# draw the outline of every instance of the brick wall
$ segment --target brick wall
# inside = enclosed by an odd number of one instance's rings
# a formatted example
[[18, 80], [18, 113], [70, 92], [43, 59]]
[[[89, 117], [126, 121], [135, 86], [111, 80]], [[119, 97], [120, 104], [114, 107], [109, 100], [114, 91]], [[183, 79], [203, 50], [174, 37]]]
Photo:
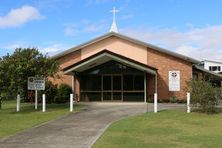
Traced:
[[[158, 82], [157, 87], [158, 85], [158, 98], [163, 99], [168, 99], [172, 96], [175, 96], [180, 99], [184, 99], [186, 94], [185, 87], [186, 89], [186, 82], [190, 80], [192, 77], [192, 64], [189, 62], [157, 51], [150, 48], [146, 48], [147, 52], [147, 64], [158, 69], [158, 77], [157, 75]], [[168, 89], [168, 72], [172, 70], [179, 70], [180, 72], [180, 81], [181, 87], [179, 92], [169, 92]], [[61, 57], [58, 60], [60, 64], [60, 67], [63, 68], [71, 65], [81, 60], [82, 53], [81, 49]], [[152, 97], [154, 92], [155, 92], [155, 76], [149, 75], [148, 73], [147, 78], [147, 87], [148, 97]], [[52, 82], [55, 84], [65, 83], [71, 86], [72, 84], [72, 77], [67, 75], [64, 75], [62, 71], [60, 73], [59, 71], [60, 79], [52, 79]], [[77, 80], [77, 93], [79, 93], [79, 84], [80, 86], [78, 79]], [[111, 45], [110, 48], [101, 47], [101, 49], [112, 49]], [[136, 49], [132, 50], [129, 50], [136, 52]], [[90, 46], [86, 48], [91, 48], [91, 46]], [[133, 60], [132, 56], [127, 58], [132, 58]], [[126, 45], [127, 43], [124, 42]], [[136, 60], [138, 59], [133, 59]]]
[[[147, 48], [147, 64], [157, 68], [158, 69], [157, 82], [157, 88], [158, 98], [164, 100], [168, 99], [173, 96], [175, 96], [179, 99], [185, 99], [186, 91], [185, 92], [186, 87], [186, 83], [192, 78], [192, 64], [189, 62], [175, 57], [167, 54], [165, 54], [149, 48]], [[176, 92], [170, 92], [168, 86], [168, 72], [172, 70], [179, 70], [180, 72], [180, 91]], [[147, 88], [151, 90], [149, 91], [148, 89], [148, 92], [154, 92], [153, 87], [154, 86], [155, 86], [154, 78], [150, 77], [148, 77], [148, 86]], [[152, 94], [147, 94], [150, 95]]]
[[[81, 60], [81, 50], [77, 50], [79, 51], [75, 51], [71, 53], [61, 57], [58, 59], [57, 59], [60, 65], [60, 69], [61, 69], [58, 73], [59, 78], [49, 78], [52, 82], [54, 84], [58, 84], [58, 85], [62, 83], [68, 84], [71, 88], [72, 86], [72, 76], [68, 75], [64, 75], [63, 71], [62, 70], [62, 69], [75, 63]], [[79, 94], [79, 80], [77, 77], [76, 82], [76, 90], [78, 96]]]

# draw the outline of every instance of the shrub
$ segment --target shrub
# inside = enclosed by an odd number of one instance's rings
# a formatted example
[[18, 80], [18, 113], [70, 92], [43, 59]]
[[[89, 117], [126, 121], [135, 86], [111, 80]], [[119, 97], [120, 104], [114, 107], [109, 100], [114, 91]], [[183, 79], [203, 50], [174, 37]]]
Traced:
[[55, 97], [55, 102], [58, 103], [64, 103], [69, 101], [69, 99], [71, 91], [71, 87], [69, 85], [65, 84], [62, 84], [58, 87], [57, 92], [57, 93]]
[[150, 97], [148, 97], [147, 100], [148, 103], [153, 103], [154, 101], [154, 99]]
[[53, 103], [55, 100], [55, 98], [57, 94], [57, 85], [55, 85], [50, 81], [46, 81], [45, 86], [45, 90], [43, 91], [42, 90], [40, 94], [39, 92], [39, 96], [37, 97], [42, 98], [42, 96], [43, 92], [45, 93], [46, 97], [46, 102], [49, 103]]
[[199, 109], [200, 111], [208, 113], [215, 113], [216, 111], [216, 106], [218, 101], [220, 97], [220, 89], [214, 86], [209, 82], [200, 80], [193, 80], [188, 83], [188, 89], [191, 93], [191, 103]]
[[177, 101], [177, 100], [176, 96], [172, 96], [171, 98], [170, 96], [170, 103], [176, 103]]
[[2, 108], [2, 97], [0, 95], [0, 111]]

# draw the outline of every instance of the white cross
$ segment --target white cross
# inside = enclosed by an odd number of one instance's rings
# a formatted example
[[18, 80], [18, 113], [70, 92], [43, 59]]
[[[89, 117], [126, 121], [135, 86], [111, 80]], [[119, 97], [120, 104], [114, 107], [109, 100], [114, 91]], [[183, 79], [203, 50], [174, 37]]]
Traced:
[[115, 23], [115, 14], [120, 11], [118, 10], [114, 7], [112, 8], [114, 9], [109, 11], [113, 13], [113, 20]]

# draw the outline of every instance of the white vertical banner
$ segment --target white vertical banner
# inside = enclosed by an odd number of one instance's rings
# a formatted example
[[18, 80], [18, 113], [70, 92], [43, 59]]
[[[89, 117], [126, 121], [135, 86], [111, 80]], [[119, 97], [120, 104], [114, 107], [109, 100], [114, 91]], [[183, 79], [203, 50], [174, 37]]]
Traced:
[[187, 93], [187, 113], [190, 113], [190, 93]]
[[73, 112], [73, 94], [70, 94], [70, 112]]
[[169, 81], [169, 91], [180, 91], [180, 71], [169, 71], [168, 77]]
[[20, 110], [20, 94], [17, 95], [17, 100], [16, 111], [19, 112]]
[[154, 113], [157, 113], [157, 93], [154, 93]]
[[46, 110], [46, 98], [44, 93], [42, 96], [42, 112], [45, 112]]

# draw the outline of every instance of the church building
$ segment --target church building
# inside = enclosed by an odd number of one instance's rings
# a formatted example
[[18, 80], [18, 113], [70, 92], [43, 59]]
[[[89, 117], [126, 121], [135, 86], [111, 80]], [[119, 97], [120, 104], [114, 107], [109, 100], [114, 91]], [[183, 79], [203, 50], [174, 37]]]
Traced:
[[103, 35], [53, 56], [60, 64], [61, 70], [59, 73], [60, 77], [59, 79], [52, 79], [53, 83], [58, 84], [65, 83], [71, 86], [77, 101], [117, 101], [126, 102], [131, 101], [142, 102], [153, 98], [154, 93], [157, 93], [159, 99], [164, 101], [168, 100], [172, 97], [175, 97], [180, 100], [184, 100], [186, 97], [186, 92], [187, 82], [194, 78], [210, 78], [222, 81], [221, 75], [209, 72], [197, 66], [200, 62], [200, 61], [150, 44], [124, 35], [119, 33], [114, 19], [112, 26], [109, 33]]

